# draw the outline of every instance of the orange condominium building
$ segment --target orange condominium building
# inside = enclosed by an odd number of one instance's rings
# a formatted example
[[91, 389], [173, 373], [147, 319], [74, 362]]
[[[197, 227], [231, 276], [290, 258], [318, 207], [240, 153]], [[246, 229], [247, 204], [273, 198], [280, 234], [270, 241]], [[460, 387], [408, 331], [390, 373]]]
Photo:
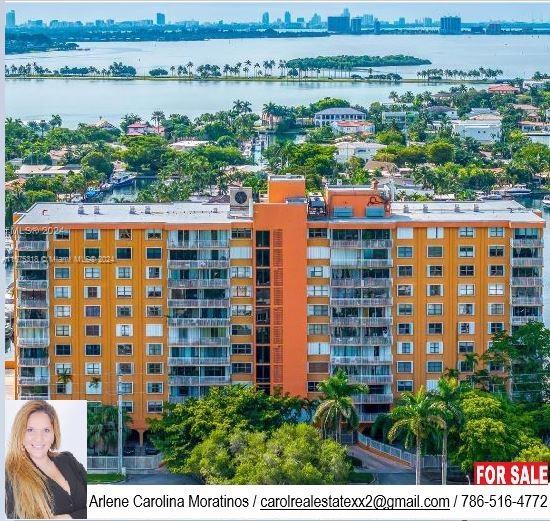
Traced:
[[370, 393], [354, 397], [363, 423], [372, 422], [378, 413], [387, 411], [399, 393], [434, 386], [447, 367], [469, 372], [464, 354], [485, 352], [493, 334], [542, 318], [543, 218], [513, 201], [402, 203], [392, 202], [389, 192], [365, 186], [328, 186], [323, 196], [307, 197], [304, 179], [298, 176], [270, 176], [267, 195], [255, 203], [248, 188], [231, 188], [229, 203], [187, 202], [151, 205], [38, 203], [25, 213], [16, 215], [16, 335], [17, 398], [83, 399], [115, 405], [118, 391], [140, 437], [147, 428], [146, 418], [162, 412], [163, 402], [179, 402], [204, 395], [210, 387], [235, 383], [254, 385], [267, 391], [317, 398], [317, 383], [342, 367], [353, 382], [368, 384]]

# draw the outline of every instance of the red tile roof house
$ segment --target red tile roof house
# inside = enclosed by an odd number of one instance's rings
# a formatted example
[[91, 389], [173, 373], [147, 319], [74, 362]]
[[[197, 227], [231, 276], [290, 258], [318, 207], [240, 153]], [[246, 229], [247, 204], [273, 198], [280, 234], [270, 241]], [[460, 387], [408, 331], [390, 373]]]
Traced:
[[488, 88], [488, 92], [494, 94], [515, 94], [520, 92], [520, 89], [511, 85], [507, 84], [498, 84], [494, 85], [490, 85]]
[[146, 123], [136, 122], [128, 125], [126, 135], [129, 136], [141, 136], [149, 134], [156, 134], [164, 136], [165, 130], [163, 126], [154, 127]]

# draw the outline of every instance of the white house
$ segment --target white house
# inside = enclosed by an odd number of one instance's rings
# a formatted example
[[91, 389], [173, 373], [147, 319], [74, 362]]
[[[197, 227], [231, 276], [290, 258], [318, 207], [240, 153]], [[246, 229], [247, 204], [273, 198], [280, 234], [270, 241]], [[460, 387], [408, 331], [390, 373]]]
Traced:
[[501, 119], [470, 119], [468, 120], [455, 120], [451, 121], [453, 132], [463, 138], [469, 137], [481, 143], [492, 143], [501, 139]]
[[367, 133], [371, 134], [375, 132], [375, 126], [373, 122], [368, 121], [339, 120], [341, 121], [332, 121], [330, 124], [331, 128], [337, 133], [344, 134]]
[[430, 106], [426, 108], [426, 112], [435, 118], [440, 118], [445, 116], [451, 119], [457, 119], [458, 115], [456, 110], [448, 106], [438, 105], [434, 106]]
[[539, 132], [528, 132], [524, 133], [530, 140], [531, 142], [535, 143], [539, 143], [547, 146], [550, 147], [550, 131], [543, 131]]
[[382, 122], [385, 124], [395, 123], [399, 128], [404, 127], [408, 123], [414, 120], [418, 115], [418, 111], [383, 111], [381, 116], [382, 118]]
[[28, 165], [24, 164], [15, 172], [16, 176], [21, 179], [28, 179], [37, 176], [51, 177], [52, 178], [58, 176], [67, 176], [70, 172], [79, 173], [81, 169], [79, 165], [61, 165], [54, 166], [42, 164], [43, 165]]
[[336, 161], [340, 163], [344, 163], [352, 157], [357, 157], [366, 161], [368, 161], [372, 159], [378, 151], [386, 147], [385, 145], [378, 143], [354, 141], [356, 142], [341, 142], [335, 144], [337, 151], [335, 157]]
[[314, 122], [315, 126], [322, 126], [329, 125], [335, 121], [362, 121], [366, 120], [366, 114], [359, 110], [348, 107], [337, 107], [333, 108], [327, 108], [314, 114]]
[[175, 142], [170, 144], [169, 147], [177, 151], [190, 151], [199, 146], [207, 145], [210, 141], [198, 140], [180, 140], [182, 141]]

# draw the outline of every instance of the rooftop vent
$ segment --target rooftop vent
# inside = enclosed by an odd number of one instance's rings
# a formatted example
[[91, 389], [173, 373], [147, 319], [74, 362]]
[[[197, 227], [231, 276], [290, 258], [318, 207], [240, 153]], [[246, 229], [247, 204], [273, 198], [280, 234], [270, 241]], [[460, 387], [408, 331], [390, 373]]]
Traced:
[[136, 214], [136, 210], [135, 206], [130, 206], [129, 213], [132, 214]]
[[423, 206], [423, 211], [424, 213], [428, 213], [429, 209], [428, 211], [428, 206], [429, 205], [425, 204]]
[[475, 212], [479, 212], [480, 210], [479, 206], [478, 204], [474, 204], [473, 207], [473, 211]]
[[79, 205], [78, 208], [78, 214], [82, 215], [86, 212], [84, 212], [84, 207], [83, 205]]
[[410, 214], [410, 208], [408, 204], [405, 204], [403, 208], [403, 212], [408, 214], [409, 212]]
[[145, 206], [144, 213], [147, 214], [151, 214], [151, 207], [149, 206]]
[[213, 208], [213, 213], [218, 213], [218, 208], [216, 207]]
[[100, 214], [100, 207], [98, 206], [94, 206], [94, 214]]
[[457, 213], [461, 212], [460, 211], [460, 206], [459, 204], [455, 204], [454, 207], [454, 211]]

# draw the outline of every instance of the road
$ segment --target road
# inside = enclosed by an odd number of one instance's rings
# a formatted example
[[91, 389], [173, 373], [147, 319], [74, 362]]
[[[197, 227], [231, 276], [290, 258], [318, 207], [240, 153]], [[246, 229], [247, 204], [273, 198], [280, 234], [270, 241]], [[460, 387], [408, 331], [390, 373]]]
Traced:
[[121, 485], [201, 485], [199, 481], [188, 475], [180, 474], [174, 474], [170, 473], [165, 469], [161, 468], [150, 474], [132, 474], [128, 476], [125, 482], [119, 483]]

